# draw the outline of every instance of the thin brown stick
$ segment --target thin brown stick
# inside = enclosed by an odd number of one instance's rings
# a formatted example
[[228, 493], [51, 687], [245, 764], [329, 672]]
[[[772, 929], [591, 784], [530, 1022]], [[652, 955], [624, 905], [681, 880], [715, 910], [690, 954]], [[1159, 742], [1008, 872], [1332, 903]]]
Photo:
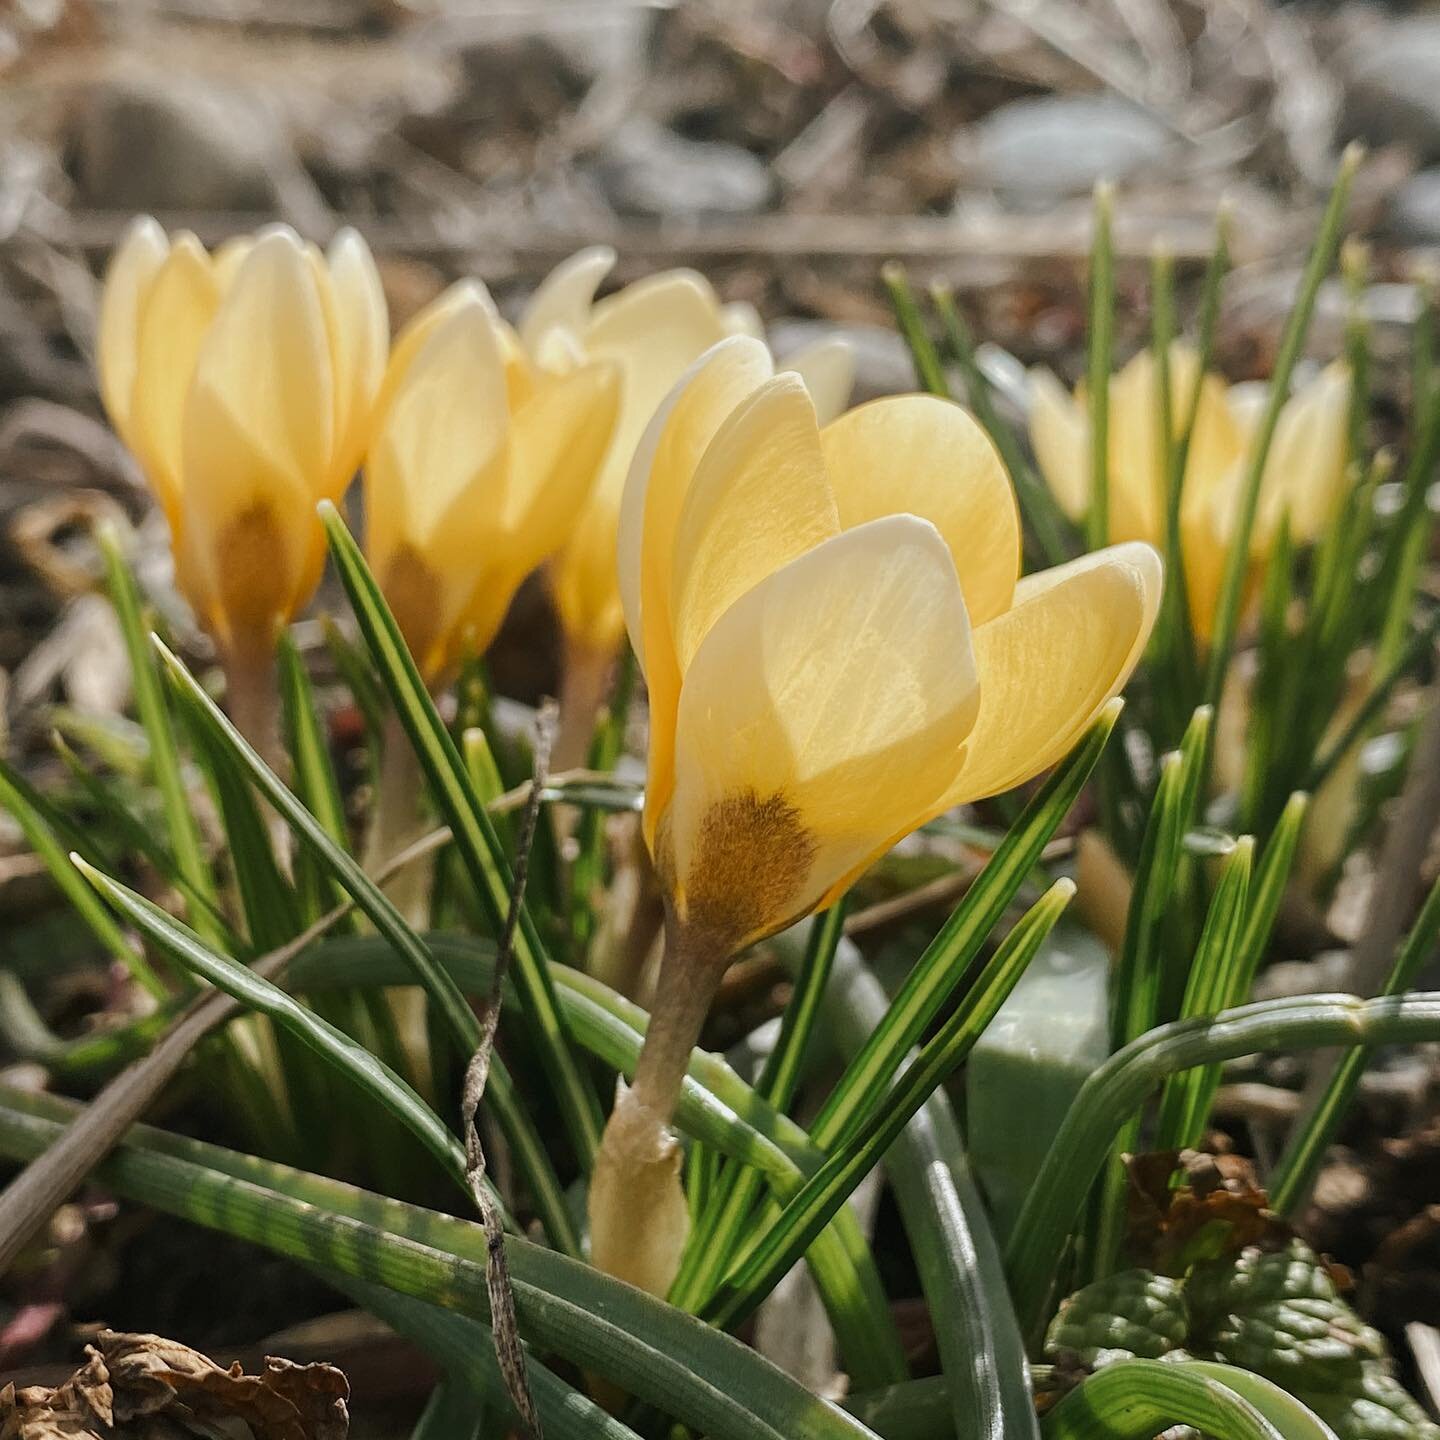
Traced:
[[462, 1129], [466, 1152], [466, 1178], [487, 1235], [486, 1279], [496, 1357], [508, 1392], [520, 1419], [535, 1440], [541, 1440], [541, 1425], [529, 1385], [504, 1246], [503, 1222], [490, 1187], [485, 1185], [486, 1162], [475, 1118], [487, 1084], [502, 1001], [502, 985], [511, 960], [527, 882], [530, 857], [555, 733], [557, 709], [549, 700], [538, 713], [532, 780], [517, 844], [513, 884], [508, 911], [498, 942], [490, 989], [483, 1011], [481, 1040], [467, 1066], [462, 1095]]

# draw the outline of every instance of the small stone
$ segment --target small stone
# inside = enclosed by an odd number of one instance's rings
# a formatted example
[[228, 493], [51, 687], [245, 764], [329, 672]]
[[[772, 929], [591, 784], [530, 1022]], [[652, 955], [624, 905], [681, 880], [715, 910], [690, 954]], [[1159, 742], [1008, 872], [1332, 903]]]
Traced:
[[611, 204], [622, 214], [661, 218], [691, 219], [752, 214], [768, 208], [774, 196], [775, 183], [766, 164], [744, 148], [724, 142], [688, 140], [641, 116], [627, 121], [607, 142], [596, 162], [596, 173]]
[[972, 146], [977, 181], [1036, 201], [1086, 193], [1100, 180], [1119, 180], [1165, 157], [1172, 147], [1172, 135], [1163, 125], [1138, 108], [1113, 96], [1077, 95], [1016, 100], [998, 108], [972, 129], [967, 139]]
[[1376, 143], [1406, 142], [1417, 149], [1423, 158], [1440, 158], [1440, 16], [1421, 14], [1394, 21], [1385, 20], [1354, 39], [1336, 56], [1336, 65], [1346, 87], [1346, 123], [1351, 132]]
[[1410, 177], [1394, 195], [1391, 205], [1389, 223], [1399, 239], [1414, 243], [1434, 243], [1440, 240], [1440, 165], [1423, 170]]
[[126, 211], [261, 212], [282, 209], [282, 193], [299, 168], [293, 149], [271, 115], [244, 93], [192, 77], [137, 76], [113, 77], [94, 90], [76, 117], [74, 136], [75, 175], [84, 202], [97, 207]]
[[783, 369], [785, 358], [831, 336], [843, 339], [851, 346], [856, 366], [852, 405], [881, 396], [915, 391], [918, 384], [910, 354], [903, 340], [896, 332], [879, 325], [837, 325], [820, 320], [782, 319], [768, 327], [769, 341]]

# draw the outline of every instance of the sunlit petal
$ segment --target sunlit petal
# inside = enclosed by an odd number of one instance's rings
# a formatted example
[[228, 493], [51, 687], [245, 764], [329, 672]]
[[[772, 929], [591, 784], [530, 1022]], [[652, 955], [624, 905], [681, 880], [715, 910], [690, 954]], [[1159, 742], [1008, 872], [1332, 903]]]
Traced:
[[932, 525], [913, 516], [892, 516], [846, 531], [792, 562], [743, 595], [711, 629], [686, 675], [677, 727], [675, 792], [664, 825], [683, 918], [738, 945], [776, 928], [808, 910], [832, 884], [891, 836], [929, 814], [955, 774], [957, 754], [977, 715], [976, 672], [964, 603], [948, 548]]
[[1089, 425], [1079, 406], [1050, 371], [1037, 367], [1029, 372], [1029, 432], [1038, 465], [1062, 510], [1075, 522], [1083, 518], [1089, 505], [1090, 491]]
[[730, 416], [706, 449], [687, 492], [674, 539], [671, 607], [676, 655], [683, 674], [707, 632], [730, 605], [755, 584], [822, 541], [839, 533], [840, 523], [827, 479], [815, 411], [801, 379], [791, 372], [770, 379]]
[[346, 226], [336, 235], [327, 252], [327, 268], [331, 278], [335, 305], [337, 370], [336, 381], [337, 418], [335, 475], [338, 486], [348, 482], [357, 465], [366, 440], [370, 411], [385, 372], [389, 342], [389, 324], [385, 298], [378, 271], [367, 245], [356, 231]]
[[130, 444], [130, 421], [138, 364], [138, 338], [140, 317], [152, 286], [169, 252], [169, 243], [161, 226], [148, 216], [131, 223], [108, 266], [98, 314], [96, 344], [100, 389], [109, 416], [122, 437]]
[[845, 414], [822, 431], [825, 459], [842, 526], [849, 528], [887, 514], [906, 512], [931, 520], [949, 545], [961, 582], [972, 623], [978, 626], [1008, 608], [1020, 569], [1020, 523], [1013, 488], [993, 443], [973, 418], [957, 404], [931, 396], [911, 395], [874, 400]]
[[841, 415], [849, 405], [856, 378], [856, 365], [853, 347], [843, 337], [831, 335], [788, 356], [782, 363], [782, 367], [800, 374], [812, 398], [820, 424], [826, 425]]
[[542, 348], [548, 336], [556, 330], [573, 340], [586, 332], [596, 293], [615, 264], [616, 254], [609, 246], [598, 245], [583, 249], [557, 266], [538, 287], [527, 306], [519, 327], [519, 338], [527, 354], [536, 361], [542, 361]]
[[981, 695], [979, 715], [967, 745], [965, 761], [947, 797], [952, 805], [1002, 792], [1047, 769], [1070, 750], [1107, 701], [1122, 688], [1143, 651], [1158, 609], [1162, 585], [1161, 559], [1148, 544], [1128, 543], [1108, 548], [1020, 581], [1013, 608], [973, 632]]

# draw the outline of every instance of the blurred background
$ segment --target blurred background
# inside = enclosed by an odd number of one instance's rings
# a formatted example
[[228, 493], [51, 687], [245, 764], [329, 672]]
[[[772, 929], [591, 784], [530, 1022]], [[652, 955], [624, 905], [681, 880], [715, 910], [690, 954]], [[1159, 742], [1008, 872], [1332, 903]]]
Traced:
[[[1144, 333], [1144, 259], [1158, 241], [1174, 252], [1182, 287], [1202, 266], [1222, 196], [1233, 206], [1236, 270], [1227, 283], [1217, 354], [1233, 378], [1264, 374], [1339, 147], [1356, 136], [1371, 146], [1353, 222], [1376, 240], [1369, 305], [1383, 359], [1401, 351], [1425, 248], [1440, 242], [1440, 78], [1440, 12], [1370, 4], [1280, 5], [1254, 0], [298, 0], [0, 0], [0, 671], [13, 735], [42, 701], [113, 711], [128, 684], [106, 609], [68, 536], [103, 509], [145, 525], [150, 502], [100, 418], [91, 369], [95, 273], [134, 212], [194, 228], [207, 243], [277, 217], [321, 242], [343, 222], [360, 227], [380, 258], [396, 325], [458, 274], [479, 274], [509, 308], [562, 257], [602, 239], [620, 251], [616, 281], [674, 264], [703, 268], [728, 299], [758, 306], [782, 354], [828, 323], [843, 327], [857, 348], [861, 397], [914, 384], [877, 275], [886, 258], [954, 285], [979, 335], [1027, 363], [1042, 358], [1073, 375], [1082, 340], [1090, 190], [1101, 176], [1118, 181], [1122, 298], [1119, 357]], [[1334, 352], [1344, 306], [1339, 293], [1325, 296], [1314, 351]]]

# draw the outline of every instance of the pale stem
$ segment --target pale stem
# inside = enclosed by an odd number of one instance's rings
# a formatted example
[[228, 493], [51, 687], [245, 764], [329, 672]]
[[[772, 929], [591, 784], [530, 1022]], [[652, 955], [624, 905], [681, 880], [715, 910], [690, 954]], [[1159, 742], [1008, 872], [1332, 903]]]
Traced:
[[[283, 780], [288, 779], [290, 763], [281, 733], [281, 707], [278, 684], [278, 672], [274, 648], [222, 650], [221, 658], [226, 680], [226, 709], [234, 726], [270, 769]], [[282, 818], [266, 804], [267, 827], [275, 855], [282, 868], [288, 870], [291, 852], [290, 832]]]
[[672, 919], [666, 929], [666, 946], [654, 1005], [632, 1084], [621, 1088], [604, 1133], [591, 1180], [589, 1203], [592, 1261], [600, 1269], [660, 1297], [667, 1294], [676, 1277], [689, 1233], [688, 1208], [680, 1180], [681, 1150], [669, 1129], [691, 1054], [729, 958], [729, 948], [677, 926]]
[[[425, 833], [420, 803], [424, 788], [421, 766], [399, 717], [392, 711], [387, 714], [381, 734], [377, 781], [367, 835], [365, 869], [372, 874]], [[427, 857], [403, 868], [382, 886], [386, 894], [413, 926], [428, 924], [428, 901], [434, 857]]]
[[608, 696], [614, 657], [609, 650], [596, 648], [572, 640], [567, 636], [565, 640], [559, 701], [560, 719], [552, 754], [552, 773], [558, 773], [583, 767], [587, 764], [598, 715]]

